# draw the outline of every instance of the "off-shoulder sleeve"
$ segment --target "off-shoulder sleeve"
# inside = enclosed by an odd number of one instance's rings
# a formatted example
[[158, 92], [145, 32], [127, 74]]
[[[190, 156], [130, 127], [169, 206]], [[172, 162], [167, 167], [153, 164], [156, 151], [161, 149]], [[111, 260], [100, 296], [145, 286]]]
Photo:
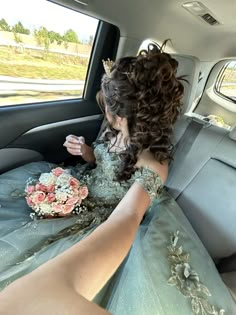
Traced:
[[134, 177], [133, 176], [135, 182], [136, 181], [141, 184], [144, 189], [149, 195], [151, 202], [156, 198], [159, 197], [163, 190], [163, 185], [162, 181], [160, 177], [156, 172], [151, 169], [147, 167], [141, 167], [135, 172]]

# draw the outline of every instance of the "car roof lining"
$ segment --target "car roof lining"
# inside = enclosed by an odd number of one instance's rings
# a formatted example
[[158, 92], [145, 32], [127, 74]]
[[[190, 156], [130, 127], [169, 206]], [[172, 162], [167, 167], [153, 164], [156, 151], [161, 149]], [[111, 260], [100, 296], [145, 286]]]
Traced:
[[142, 41], [148, 38], [161, 42], [167, 38], [171, 38], [175, 51], [178, 53], [197, 56], [200, 60], [209, 61], [216, 61], [224, 58], [236, 56], [236, 43], [233, 39], [236, 26], [235, 12], [236, 8], [236, 4], [234, 0], [227, 0], [215, 2], [208, 0], [204, 0], [204, 5], [210, 9], [222, 24], [215, 26], [211, 26], [202, 21], [185, 10], [181, 5], [186, 1], [174, 0], [168, 0], [164, 1], [158, 0], [138, 0], [122, 0], [118, 1], [102, 0], [86, 0], [88, 6], [83, 6], [73, 0], [52, 0], [52, 1], [79, 11], [118, 26], [122, 37], [132, 40]]

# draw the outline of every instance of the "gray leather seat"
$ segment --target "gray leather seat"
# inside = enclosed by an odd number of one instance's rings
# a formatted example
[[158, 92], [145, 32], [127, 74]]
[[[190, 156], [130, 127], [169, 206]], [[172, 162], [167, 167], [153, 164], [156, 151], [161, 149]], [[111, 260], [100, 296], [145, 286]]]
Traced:
[[[173, 144], [177, 144], [177, 149], [174, 155], [174, 162], [171, 164], [169, 176], [166, 184], [169, 189], [170, 194], [175, 198], [183, 210], [206, 247], [213, 258], [217, 261], [236, 252], [236, 131], [234, 130], [229, 134], [228, 130], [213, 126], [206, 128], [199, 129], [192, 140], [187, 137], [182, 138], [187, 128], [189, 137], [197, 123], [190, 124], [190, 119], [183, 114], [181, 118], [175, 125]], [[179, 61], [178, 74], [181, 75], [186, 74], [189, 84], [185, 84], [184, 105], [184, 112], [187, 112], [192, 106], [198, 84], [199, 71], [200, 67], [198, 59], [192, 56], [172, 55]], [[195, 143], [186, 143], [190, 140]], [[186, 146], [191, 148], [186, 150]], [[181, 142], [181, 138], [185, 140]]]
[[[174, 162], [171, 164], [169, 176], [166, 184], [170, 194], [175, 198], [192, 225], [205, 246], [216, 263], [222, 259], [236, 253], [236, 127], [230, 132], [219, 127], [201, 128], [197, 132], [192, 132], [196, 136], [191, 139], [187, 137], [196, 126], [190, 123], [189, 119], [184, 116], [182, 116], [175, 126], [173, 142], [176, 147], [176, 151], [174, 155]], [[197, 78], [199, 66], [197, 62], [185, 63], [185, 60], [176, 56], [179, 62], [179, 73], [189, 75], [192, 80], [190, 85], [185, 85], [185, 113], [191, 108], [195, 95], [196, 89], [198, 82]], [[236, 297], [236, 266], [234, 265], [231, 271], [225, 272], [222, 277], [234, 298]], [[188, 128], [188, 134], [184, 135]]]

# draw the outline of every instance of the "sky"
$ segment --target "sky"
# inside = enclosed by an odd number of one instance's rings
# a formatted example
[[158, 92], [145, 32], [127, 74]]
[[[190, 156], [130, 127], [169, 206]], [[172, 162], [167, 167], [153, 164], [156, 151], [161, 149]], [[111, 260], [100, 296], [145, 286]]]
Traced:
[[13, 25], [20, 21], [22, 22], [23, 26], [32, 30], [41, 26], [45, 27], [50, 31], [54, 31], [60, 33], [62, 36], [67, 29], [73, 29], [77, 33], [80, 40], [88, 39], [90, 35], [95, 35], [96, 30], [97, 26], [98, 20], [85, 15], [63, 7], [45, 0], [9, 0], [5, 1], [1, 0], [0, 3], [0, 19], [4, 18], [9, 25]]

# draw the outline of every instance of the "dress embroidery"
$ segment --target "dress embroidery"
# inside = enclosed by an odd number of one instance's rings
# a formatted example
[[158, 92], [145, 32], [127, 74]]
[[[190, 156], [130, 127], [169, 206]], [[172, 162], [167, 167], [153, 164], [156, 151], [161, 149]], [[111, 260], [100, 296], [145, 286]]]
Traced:
[[134, 179], [141, 184], [146, 191], [148, 193], [151, 200], [152, 201], [159, 196], [162, 192], [164, 187], [163, 188], [162, 182], [160, 178], [154, 171], [147, 167], [142, 167], [136, 171], [134, 175]]
[[170, 264], [171, 272], [171, 276], [168, 281], [169, 285], [176, 286], [179, 291], [187, 298], [191, 299], [192, 313], [195, 315], [206, 315], [210, 314], [215, 315], [223, 315], [226, 311], [222, 309], [218, 310], [208, 301], [208, 297], [212, 295], [211, 294], [206, 286], [201, 283], [198, 275], [196, 271], [191, 268], [190, 261], [190, 255], [183, 250], [182, 246], [177, 246], [179, 238], [179, 231], [176, 231], [171, 238], [171, 245], [167, 247], [169, 251], [168, 259]]

